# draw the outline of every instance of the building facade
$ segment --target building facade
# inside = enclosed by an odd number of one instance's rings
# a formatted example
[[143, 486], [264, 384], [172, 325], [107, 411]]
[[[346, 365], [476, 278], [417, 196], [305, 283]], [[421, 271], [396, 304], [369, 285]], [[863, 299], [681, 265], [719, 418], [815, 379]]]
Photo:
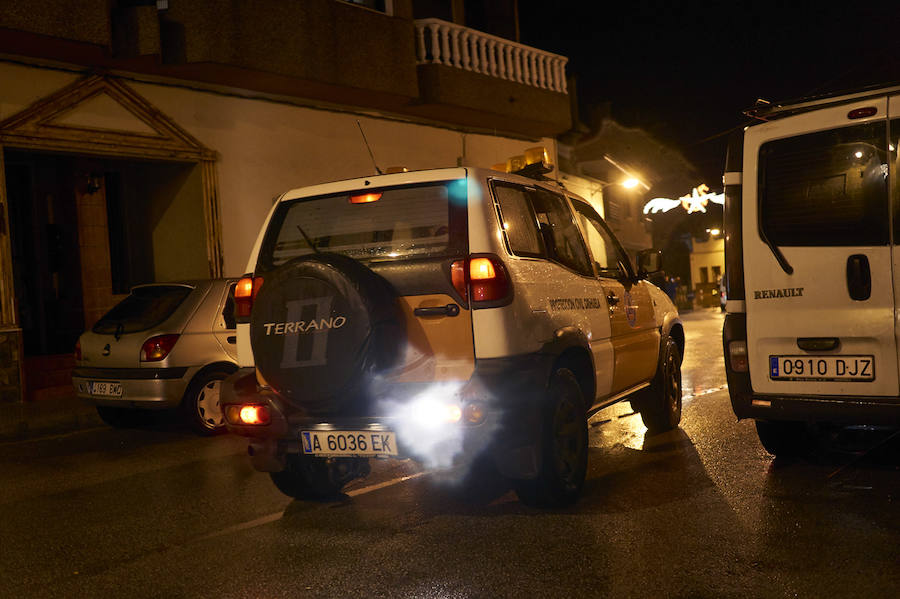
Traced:
[[498, 36], [466, 26], [467, 2], [396, 0], [306, 0], [302, 3], [255, 0], [82, 1], [38, 0], [29, 3], [0, 1], [0, 400], [37, 399], [68, 392], [72, 350], [77, 337], [137, 283], [243, 274], [251, 246], [275, 196], [293, 187], [370, 174], [395, 165], [415, 169], [460, 165], [489, 166], [539, 144], [555, 150], [554, 136], [571, 127], [564, 58], [520, 44], [514, 39], [516, 0], [497, 4], [506, 11], [475, 15]]

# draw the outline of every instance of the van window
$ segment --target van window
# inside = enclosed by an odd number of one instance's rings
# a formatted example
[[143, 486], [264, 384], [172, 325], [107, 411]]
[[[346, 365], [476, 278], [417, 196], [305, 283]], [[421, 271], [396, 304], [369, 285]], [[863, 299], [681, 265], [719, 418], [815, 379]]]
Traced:
[[830, 246], [885, 245], [889, 242], [888, 213], [888, 172], [885, 123], [880, 122], [819, 132], [768, 142], [761, 147], [759, 157], [759, 189], [760, 227], [770, 242], [777, 246]]
[[517, 186], [495, 183], [494, 191], [500, 210], [501, 221], [511, 252], [516, 255], [523, 256], [542, 256], [542, 249], [535, 215], [532, 210], [524, 189]]

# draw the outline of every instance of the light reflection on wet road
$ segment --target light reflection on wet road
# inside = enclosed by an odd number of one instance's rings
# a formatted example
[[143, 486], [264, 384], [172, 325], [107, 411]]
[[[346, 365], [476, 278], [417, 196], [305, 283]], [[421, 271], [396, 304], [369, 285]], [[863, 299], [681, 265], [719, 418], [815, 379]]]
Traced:
[[681, 428], [651, 437], [627, 402], [598, 413], [591, 421], [589, 474], [581, 501], [570, 509], [542, 511], [523, 506], [505, 489], [484, 489], [483, 502], [462, 502], [410, 462], [378, 462], [369, 478], [352, 484], [344, 501], [325, 503], [290, 501], [275, 490], [266, 476], [250, 469], [241, 438], [200, 439], [179, 430], [100, 430], [0, 446], [0, 596], [7, 597], [488, 597], [746, 597], [893, 596], [900, 592], [899, 442], [889, 441], [872, 449], [875, 439], [864, 430], [807, 460], [774, 461], [760, 447], [750, 422], [737, 422], [730, 410], [721, 357], [721, 313], [700, 311], [684, 315], [688, 348], [683, 369], [685, 404]]

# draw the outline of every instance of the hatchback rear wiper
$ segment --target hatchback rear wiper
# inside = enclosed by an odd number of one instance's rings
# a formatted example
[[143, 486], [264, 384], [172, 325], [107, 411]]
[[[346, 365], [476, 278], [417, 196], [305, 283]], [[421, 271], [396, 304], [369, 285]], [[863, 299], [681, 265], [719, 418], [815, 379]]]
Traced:
[[794, 271], [793, 267], [788, 262], [778, 246], [777, 246], [769, 240], [761, 226], [759, 232], [760, 236], [763, 241], [770, 249], [779, 265], [786, 274], [792, 275]]

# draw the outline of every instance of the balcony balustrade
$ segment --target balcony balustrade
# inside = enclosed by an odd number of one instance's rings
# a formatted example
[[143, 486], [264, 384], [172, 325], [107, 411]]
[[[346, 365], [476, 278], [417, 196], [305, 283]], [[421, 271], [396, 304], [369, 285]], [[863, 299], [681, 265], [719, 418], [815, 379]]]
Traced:
[[567, 94], [565, 73], [566, 57], [544, 51], [439, 19], [421, 19], [415, 21], [417, 56], [417, 64], [440, 64], [555, 92]]

